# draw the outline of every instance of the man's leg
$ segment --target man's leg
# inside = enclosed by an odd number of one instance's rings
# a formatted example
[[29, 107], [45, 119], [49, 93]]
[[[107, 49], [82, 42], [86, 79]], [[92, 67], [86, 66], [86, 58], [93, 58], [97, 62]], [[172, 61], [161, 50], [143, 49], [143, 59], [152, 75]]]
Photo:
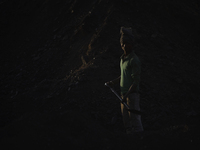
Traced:
[[[134, 129], [133, 131], [135, 132], [139, 132], [143, 131], [143, 126], [141, 120], [141, 115], [137, 115], [133, 113], [130, 113], [129, 111], [130, 119], [130, 123]], [[139, 106], [140, 99], [140, 95], [137, 93], [133, 93], [128, 96], [127, 104], [129, 105], [130, 109], [134, 109], [140, 111], [140, 104]]]
[[129, 131], [131, 128], [130, 120], [129, 113], [127, 110], [127, 109], [121, 102], [121, 111], [123, 120], [124, 126], [127, 132], [129, 132]]

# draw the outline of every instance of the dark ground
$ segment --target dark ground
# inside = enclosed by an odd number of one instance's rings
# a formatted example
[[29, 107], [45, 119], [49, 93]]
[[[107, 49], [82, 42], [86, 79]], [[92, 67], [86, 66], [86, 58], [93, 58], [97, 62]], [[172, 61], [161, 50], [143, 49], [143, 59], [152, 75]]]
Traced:
[[[162, 2], [158, 0], [140, 0], [134, 2], [122, 0], [89, 0], [85, 1], [79, 0], [50, 0], [42, 1], [36, 0], [28, 1], [0, 0], [1, 24], [1, 76], [0, 126], [0, 143], [2, 148], [11, 149], [17, 148], [24, 149], [33, 149], [37, 148], [56, 149], [64, 148], [83, 149], [166, 149], [180, 147], [192, 149], [200, 147], [199, 111], [200, 101], [199, 87], [200, 65], [199, 53], [200, 47], [199, 41], [200, 11], [200, 2], [193, 0], [178, 0]], [[119, 76], [119, 58], [122, 53], [119, 42], [119, 31], [121, 26], [132, 27], [137, 40], [134, 48], [142, 63], [142, 69], [140, 89], [141, 93], [141, 108], [144, 113], [142, 120], [145, 131], [143, 136], [133, 135], [126, 135], [123, 128], [119, 102], [109, 89], [105, 87], [104, 83]], [[119, 92], [119, 86], [115, 89]]]

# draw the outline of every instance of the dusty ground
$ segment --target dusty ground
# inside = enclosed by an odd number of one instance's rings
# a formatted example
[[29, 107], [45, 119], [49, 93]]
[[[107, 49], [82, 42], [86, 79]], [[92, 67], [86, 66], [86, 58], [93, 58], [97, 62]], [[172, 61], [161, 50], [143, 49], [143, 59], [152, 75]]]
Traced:
[[[70, 147], [84, 149], [130, 149], [134, 148], [145, 149], [157, 148], [162, 149], [168, 149], [176, 146], [190, 148], [199, 147], [200, 134], [199, 125], [199, 115], [200, 97], [199, 93], [200, 59], [199, 46], [200, 3], [194, 0], [190, 1], [178, 0], [165, 2], [141, 0], [132, 2], [127, 0], [88, 0], [87, 2], [79, 0], [59, 0], [55, 1], [51, 0], [41, 1], [37, 0], [27, 1], [2, 0], [0, 4], [1, 20], [1, 76], [0, 127], [0, 140], [2, 147], [11, 148], [36, 148], [57, 149]], [[123, 127], [119, 102], [109, 89], [105, 87], [104, 83], [119, 76], [119, 58], [122, 53], [119, 42], [119, 30], [121, 26], [132, 27], [137, 40], [134, 48], [142, 63], [142, 69], [140, 89], [141, 93], [141, 109], [145, 114], [142, 119], [145, 131], [142, 137], [137, 135], [126, 135]], [[119, 86], [114, 88], [119, 92]]]

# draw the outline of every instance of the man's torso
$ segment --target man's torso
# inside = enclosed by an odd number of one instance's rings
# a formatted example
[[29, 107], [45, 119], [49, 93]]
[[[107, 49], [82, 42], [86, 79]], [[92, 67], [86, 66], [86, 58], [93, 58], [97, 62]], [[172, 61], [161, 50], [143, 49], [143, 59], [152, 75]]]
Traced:
[[132, 51], [127, 57], [124, 57], [124, 55], [122, 55], [120, 63], [121, 73], [121, 82], [120, 80], [121, 93], [123, 94], [127, 92], [132, 84], [134, 83], [136, 84], [136, 88], [135, 91], [139, 91], [140, 71], [141, 73], [141, 64], [139, 59], [136, 54]]

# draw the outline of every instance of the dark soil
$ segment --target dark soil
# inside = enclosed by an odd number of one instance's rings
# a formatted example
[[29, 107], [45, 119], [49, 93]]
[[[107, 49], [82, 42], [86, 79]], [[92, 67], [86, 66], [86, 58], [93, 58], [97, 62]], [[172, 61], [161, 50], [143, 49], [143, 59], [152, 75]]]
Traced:
[[[1, 53], [0, 58], [1, 62], [0, 105], [0, 146], [9, 149], [19, 148], [24, 149], [34, 149], [39, 148], [52, 149], [69, 148], [78, 149], [164, 149], [185, 147], [191, 149], [200, 147], [200, 113], [199, 109], [200, 105], [199, 83], [200, 69], [200, 46], [199, 42], [200, 20], [200, 3], [196, 0], [175, 0], [171, 1], [147, 0], [89, 0], [85, 1], [81, 0], [48, 0], [44, 1], [36, 0], [26, 1], [0, 0]], [[141, 95], [141, 109], [144, 113], [142, 120], [145, 130], [143, 135], [126, 135], [123, 126], [119, 101], [115, 96], [103, 83], [120, 76], [119, 59], [123, 52], [120, 47], [119, 38], [119, 31], [121, 26], [132, 27], [136, 40], [134, 49], [142, 63], [142, 70], [140, 87]], [[119, 92], [119, 85], [114, 88]]]

